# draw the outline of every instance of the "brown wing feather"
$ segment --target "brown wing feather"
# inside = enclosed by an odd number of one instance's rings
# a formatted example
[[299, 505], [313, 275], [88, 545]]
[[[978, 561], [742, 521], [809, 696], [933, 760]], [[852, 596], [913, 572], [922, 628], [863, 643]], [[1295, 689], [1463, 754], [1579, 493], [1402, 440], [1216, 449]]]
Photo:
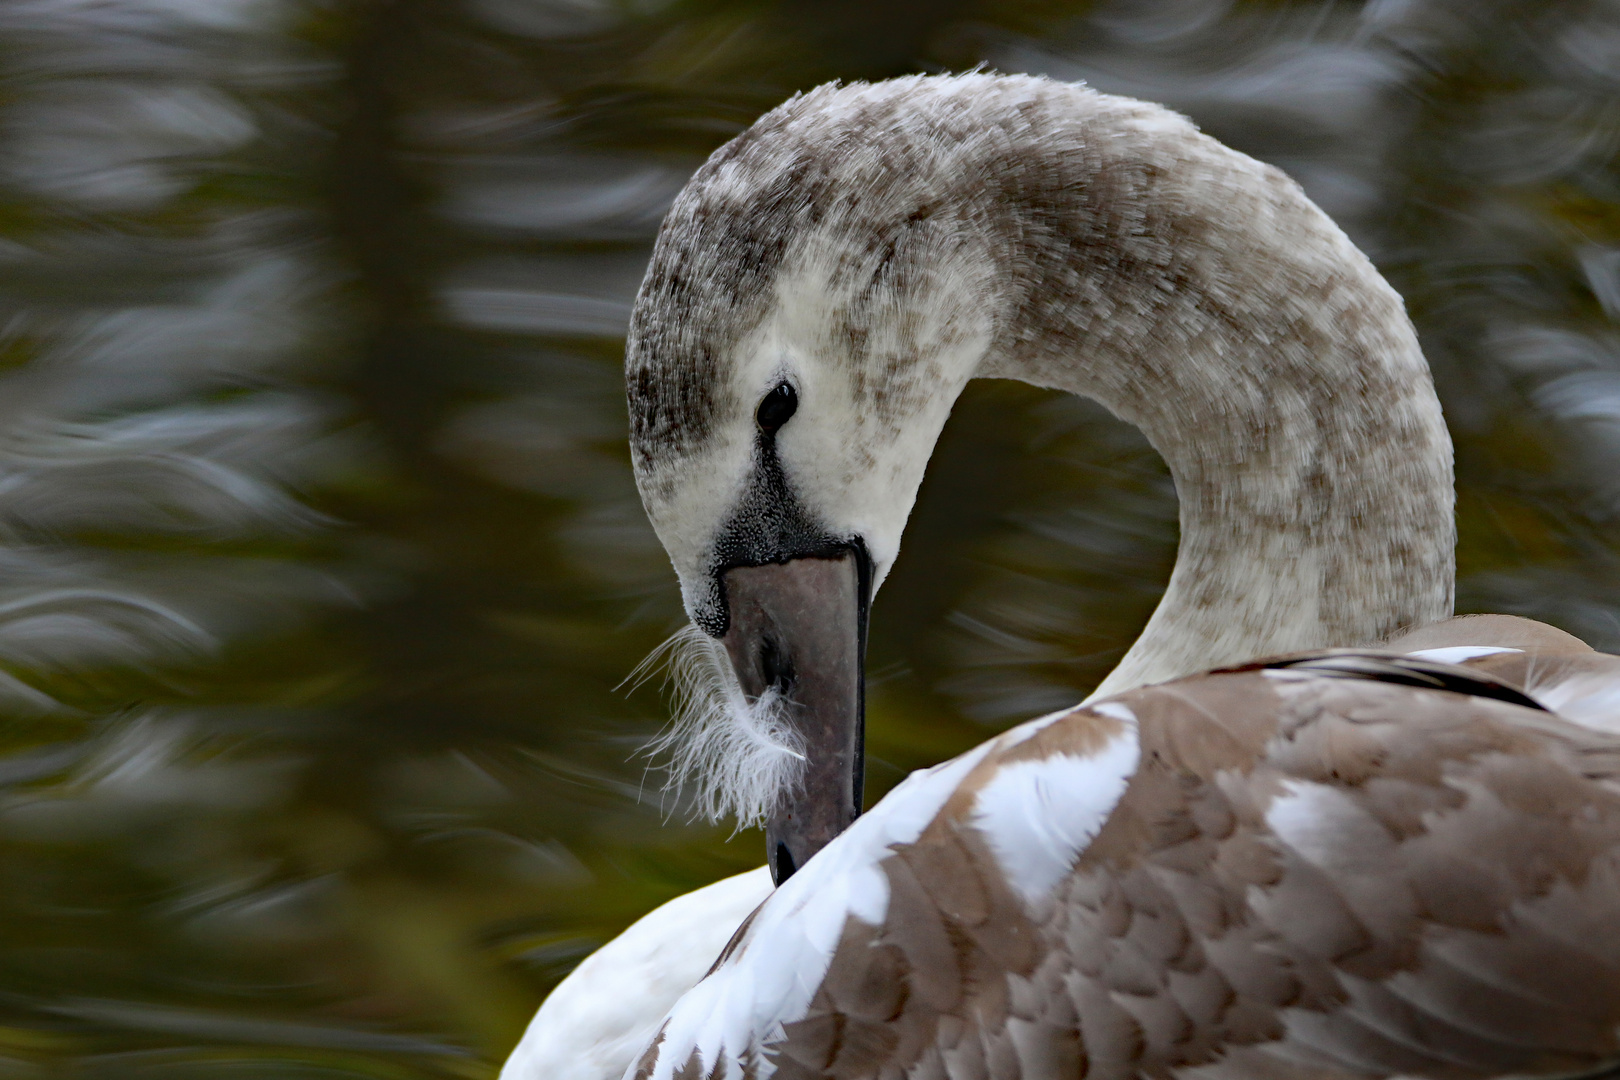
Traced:
[[[1620, 796], [1613, 743], [1553, 717], [1483, 699], [1338, 680], [1272, 680], [1282, 706], [1277, 738], [1250, 781], [1275, 768], [1297, 786], [1290, 798], [1311, 798], [1308, 836], [1276, 836], [1290, 868], [1283, 885], [1298, 871], [1325, 881], [1375, 934], [1377, 948], [1333, 955], [1336, 939], [1293, 936], [1295, 944], [1331, 961], [1341, 986], [1353, 977], [1373, 984], [1308, 1024], [1318, 1051], [1330, 1045], [1360, 1067], [1370, 1060], [1393, 1071], [1431, 1075], [1498, 1075], [1508, 1072], [1559, 1072], [1598, 1066], [1620, 1053], [1613, 1033], [1620, 1020], [1620, 969], [1600, 963], [1568, 981], [1529, 977], [1522, 960], [1537, 956], [1546, 936], [1520, 924], [1557, 886], [1580, 891], [1582, 904], [1605, 921], [1620, 914], [1620, 893], [1594, 887], [1594, 870], [1611, 871], [1620, 852]], [[1433, 1057], [1425, 1068], [1383, 1053], [1359, 1034], [1390, 1011], [1385, 996], [1393, 996], [1429, 1039], [1405, 1042]], [[1378, 928], [1365, 917], [1369, 900], [1390, 902], [1411, 895], [1412, 919]], [[1376, 746], [1378, 780], [1400, 780], [1402, 791], [1357, 779], [1368, 742]], [[1360, 734], [1348, 756], [1319, 732], [1345, 726]], [[1432, 802], [1412, 832], [1411, 801], [1425, 793]], [[1285, 802], [1275, 801], [1269, 821], [1275, 826]], [[1377, 840], [1365, 836], [1366, 821], [1377, 822]], [[1543, 963], [1556, 961], [1566, 949], [1542, 954]]]
[[[1031, 912], [1013, 894], [969, 818], [974, 776], [918, 840], [884, 862], [892, 893], [884, 925], [851, 924], [808, 1015], [767, 1051], [780, 1077], [1128, 1080], [1139, 1076], [1261, 1080], [1408, 1075], [1441, 1080], [1599, 1071], [1620, 1055], [1620, 741], [1535, 710], [1450, 692], [1288, 671], [1210, 674], [1122, 696], [1138, 720], [1143, 761], [1123, 800], [1047, 906]], [[1492, 677], [1528, 687], [1556, 649], [1481, 659]], [[1044, 743], [1085, 745], [1110, 720], [1081, 708], [1042, 734]], [[1566, 653], [1558, 663], [1608, 672], [1612, 658]], [[988, 777], [1000, 763], [991, 756], [974, 773]]]

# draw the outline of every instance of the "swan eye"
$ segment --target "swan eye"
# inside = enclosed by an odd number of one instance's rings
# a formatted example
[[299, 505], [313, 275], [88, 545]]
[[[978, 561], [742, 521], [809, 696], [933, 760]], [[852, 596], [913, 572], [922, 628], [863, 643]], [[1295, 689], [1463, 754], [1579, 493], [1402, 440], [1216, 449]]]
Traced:
[[764, 396], [758, 407], [756, 414], [756, 420], [760, 428], [767, 433], [773, 433], [790, 419], [796, 411], [798, 404], [796, 390], [789, 384], [785, 382], [778, 385]]

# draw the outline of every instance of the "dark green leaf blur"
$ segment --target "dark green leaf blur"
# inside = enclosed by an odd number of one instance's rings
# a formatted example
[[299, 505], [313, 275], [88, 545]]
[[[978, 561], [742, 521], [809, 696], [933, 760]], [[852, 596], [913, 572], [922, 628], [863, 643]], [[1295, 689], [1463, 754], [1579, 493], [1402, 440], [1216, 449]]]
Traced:
[[[545, 992], [585, 953], [667, 897], [762, 862], [761, 837], [688, 822], [638, 752], [665, 715], [656, 684], [629, 694], [617, 685], [682, 619], [672, 573], [641, 512], [629, 473], [620, 364], [630, 302], [663, 208], [702, 157], [785, 96], [825, 81], [973, 67], [1040, 72], [1170, 104], [1228, 143], [1287, 169], [1355, 237], [1405, 295], [1437, 375], [1459, 450], [1461, 609], [1526, 613], [1620, 648], [1620, 0], [776, 0], [7, 0], [0, 4], [0, 1079], [490, 1078]], [[900, 562], [874, 610], [869, 796], [1005, 726], [1075, 700], [1109, 668], [1150, 612], [1175, 554], [1175, 500], [1163, 467], [1139, 436], [1093, 406], [1012, 384], [978, 383], [959, 404], [923, 490]]]

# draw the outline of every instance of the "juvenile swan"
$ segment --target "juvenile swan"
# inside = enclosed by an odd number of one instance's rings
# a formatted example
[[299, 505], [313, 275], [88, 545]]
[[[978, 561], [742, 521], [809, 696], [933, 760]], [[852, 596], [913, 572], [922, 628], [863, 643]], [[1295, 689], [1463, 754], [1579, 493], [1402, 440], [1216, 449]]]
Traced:
[[[693, 718], [689, 775], [707, 802], [766, 822], [772, 875], [784, 882], [856, 818], [861, 792], [862, 667], [867, 605], [890, 569], [935, 439], [968, 378], [1006, 376], [1091, 397], [1140, 427], [1169, 464], [1181, 503], [1181, 547], [1168, 590], [1141, 637], [1089, 701], [1268, 653], [1373, 642], [1450, 614], [1453, 573], [1451, 451], [1432, 384], [1401, 301], [1345, 236], [1279, 171], [1225, 148], [1163, 108], [1042, 79], [975, 74], [823, 88], [785, 103], [717, 152], [693, 178], [667, 217], [636, 306], [627, 369], [635, 469], [646, 508], [675, 565], [692, 623], [713, 642], [715, 707]], [[592, 958], [549, 999], [505, 1076], [609, 1077], [658, 1031], [637, 1075], [811, 1075], [1052, 1076], [1085, 1059], [1130, 1070], [1154, 1063], [1157, 1022], [1196, 1026], [1155, 999], [1143, 1017], [1055, 1004], [1051, 986], [1020, 1006], [1043, 956], [1072, 980], [1068, 953], [1034, 948], [1106, 822], [1142, 814], [1144, 746], [1197, 780], [1210, 761], [1168, 754], [1127, 704], [1106, 703], [1033, 723], [906, 784], [759, 910], [716, 971], [659, 1028], [654, 1008], [700, 977], [743, 914], [770, 891], [763, 872], [732, 879], [660, 910]], [[1445, 623], [1414, 645], [1443, 651], [1392, 670], [1342, 659], [1331, 677], [1363, 694], [1412, 693], [1413, 665], [1590, 650], [1549, 627], [1489, 618]], [[1246, 732], [1296, 721], [1260, 691], [1283, 676], [1248, 675]], [[1469, 703], [1504, 679], [1546, 695], [1526, 669], [1452, 677], [1450, 694]], [[1165, 693], [1207, 697], [1177, 724], [1224, 718], [1211, 682]], [[623, 991], [655, 947], [662, 984], [627, 1000]], [[1173, 958], [1152, 957], [1141, 978], [1175, 981]], [[1226, 765], [1253, 773], [1273, 768], [1253, 747]], [[1307, 664], [1286, 669], [1290, 687], [1330, 678]], [[1024, 936], [1019, 948], [983, 942], [996, 926]], [[1204, 1052], [1234, 1037], [1197, 1028]]]

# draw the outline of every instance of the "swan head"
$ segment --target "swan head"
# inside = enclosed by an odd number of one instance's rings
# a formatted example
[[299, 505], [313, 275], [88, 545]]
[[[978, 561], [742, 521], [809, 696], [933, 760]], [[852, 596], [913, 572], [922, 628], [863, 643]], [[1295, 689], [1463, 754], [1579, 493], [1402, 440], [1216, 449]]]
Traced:
[[794, 99], [715, 154], [682, 192], [666, 219], [635, 307], [628, 349], [627, 378], [635, 475], [646, 510], [679, 575], [685, 609], [696, 627], [719, 642], [748, 707], [773, 701], [783, 710], [773, 731], [801, 764], [739, 809], [764, 817], [773, 869], [783, 878], [854, 818], [861, 798], [862, 659], [868, 603], [892, 566], [930, 454], [953, 403], [989, 346], [997, 302], [987, 249], [960, 199], [947, 201], [926, 168], [908, 168], [904, 157], [927, 149], [882, 125], [848, 123], [843, 114], [872, 98], [846, 88]]

